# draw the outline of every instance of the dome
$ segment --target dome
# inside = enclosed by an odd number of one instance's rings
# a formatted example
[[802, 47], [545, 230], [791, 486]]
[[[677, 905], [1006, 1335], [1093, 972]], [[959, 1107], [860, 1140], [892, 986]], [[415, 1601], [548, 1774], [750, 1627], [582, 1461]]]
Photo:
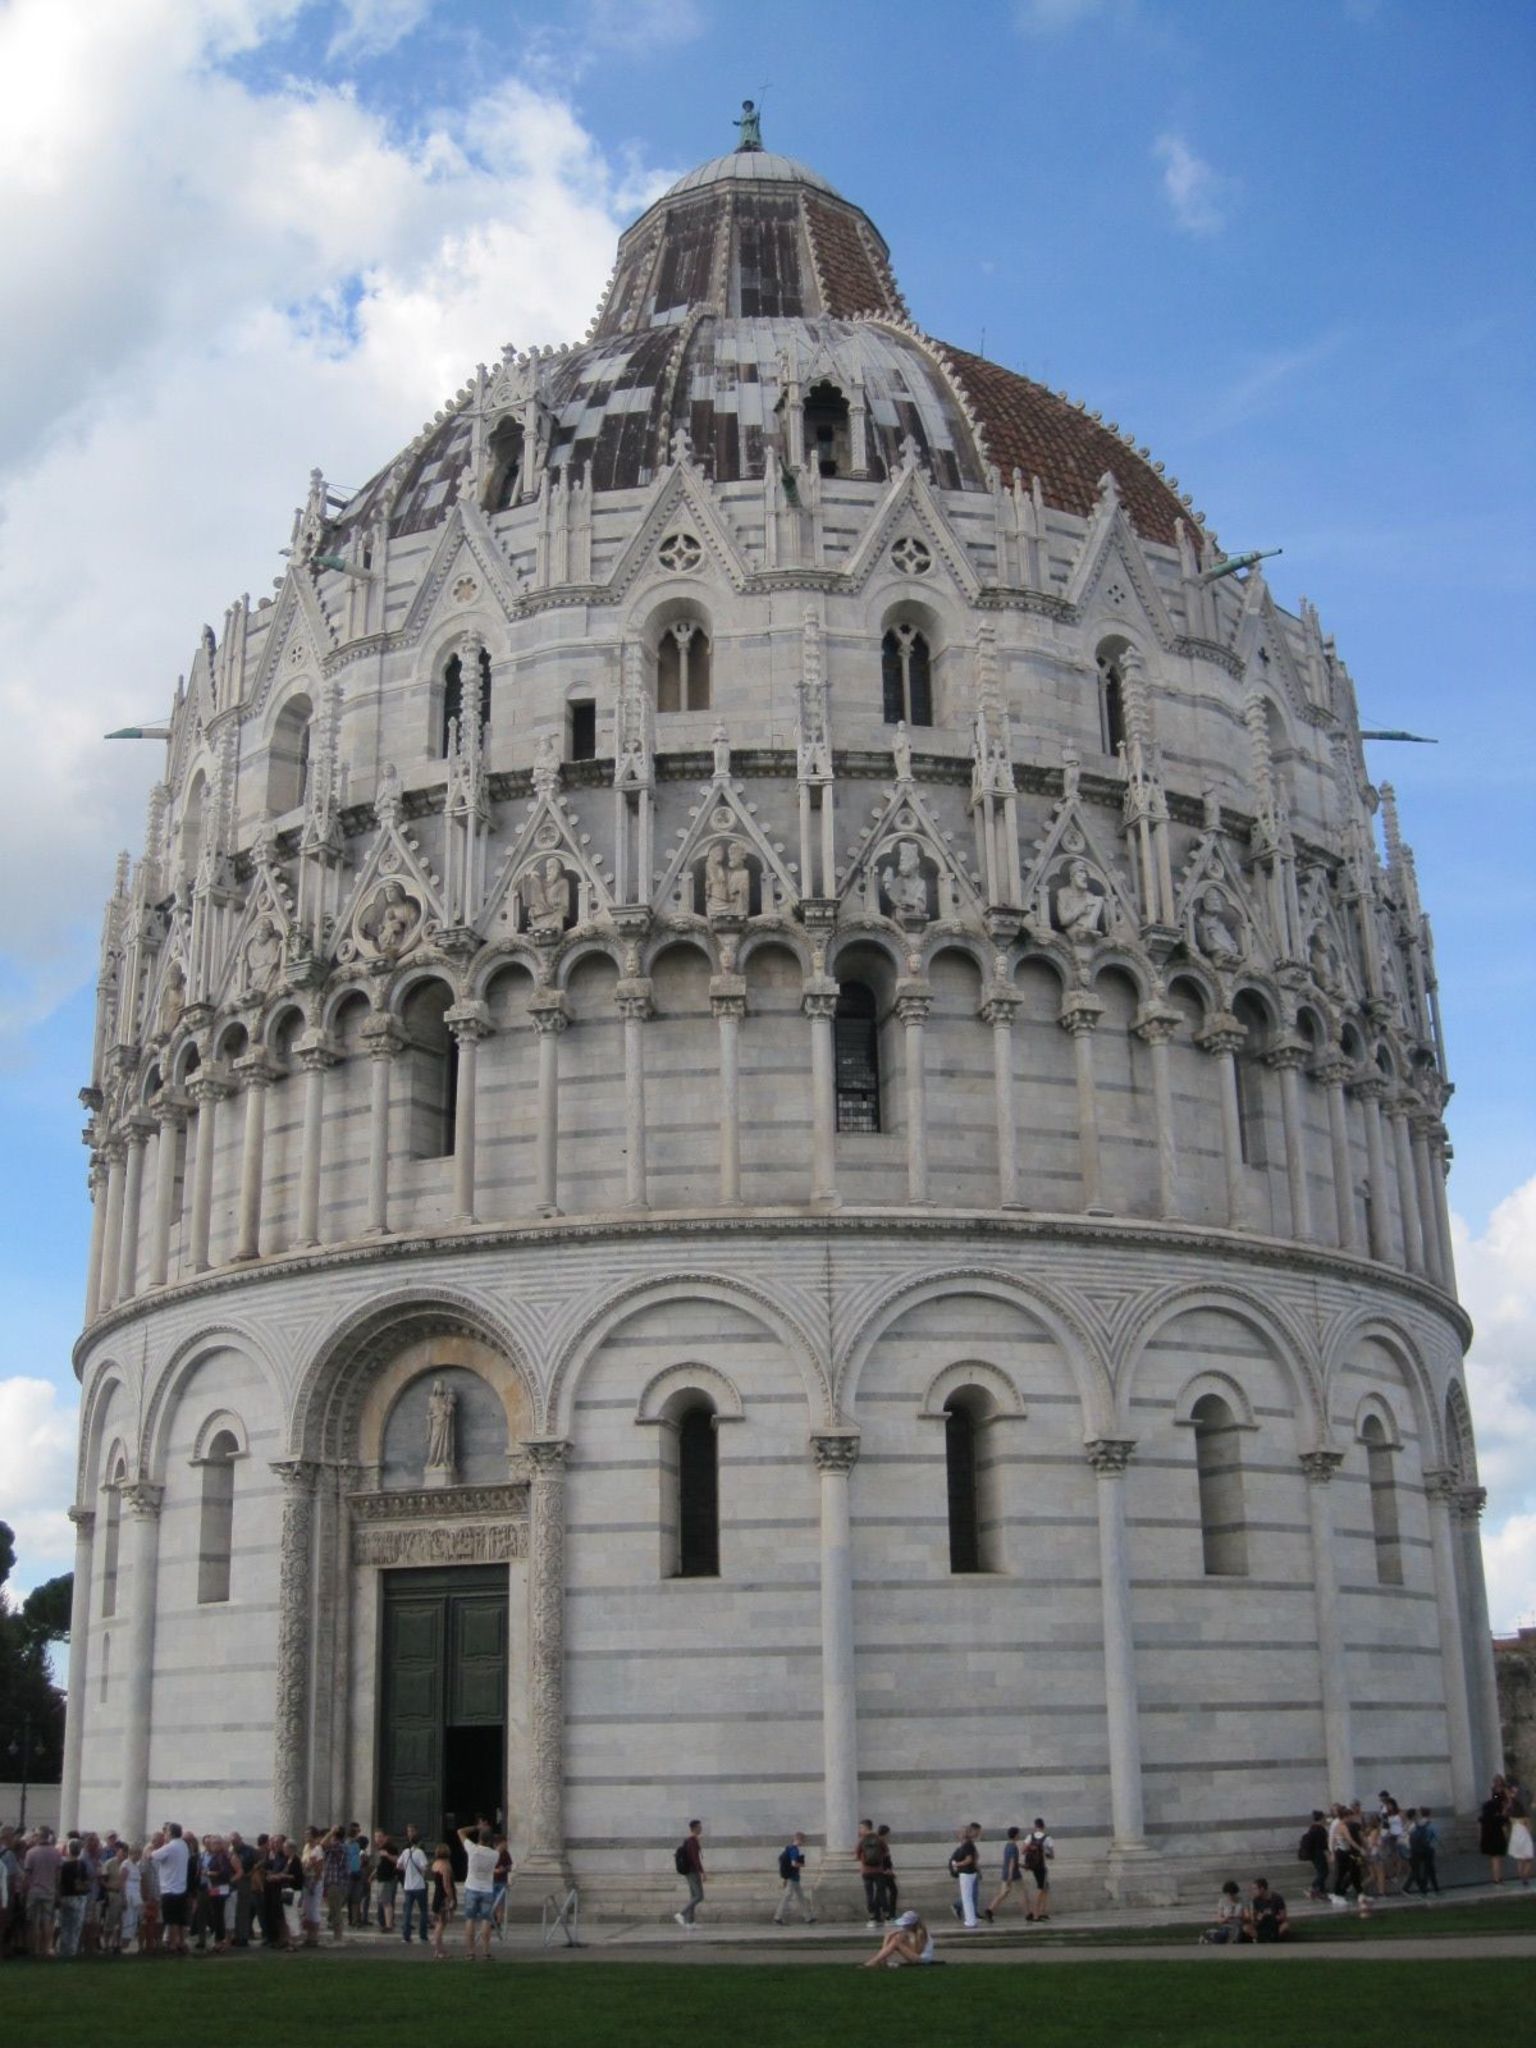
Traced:
[[[685, 428], [695, 457], [717, 484], [762, 476], [770, 458], [784, 465], [783, 406], [802, 369], [834, 388], [859, 385], [867, 446], [854, 472], [878, 480], [894, 472], [908, 438], [944, 487], [987, 492], [993, 475], [1039, 489], [1044, 505], [1082, 517], [1091, 511], [1107, 474], [1143, 538], [1170, 547], [1193, 514], [1155, 464], [1115, 428], [1027, 377], [929, 336], [912, 323], [879, 229], [824, 178], [792, 158], [741, 148], [704, 163], [673, 184], [621, 237], [616, 265], [586, 346], [521, 360], [480, 396], [488, 431], [511, 409], [535, 403], [546, 425], [537, 437], [537, 471], [606, 491], [645, 487], [671, 457], [673, 434]], [[390, 483], [396, 536], [428, 530], [448, 517], [476, 437], [468, 394], [347, 512], [348, 523], [374, 519], [381, 487]], [[525, 462], [522, 489], [537, 489], [536, 467]]]

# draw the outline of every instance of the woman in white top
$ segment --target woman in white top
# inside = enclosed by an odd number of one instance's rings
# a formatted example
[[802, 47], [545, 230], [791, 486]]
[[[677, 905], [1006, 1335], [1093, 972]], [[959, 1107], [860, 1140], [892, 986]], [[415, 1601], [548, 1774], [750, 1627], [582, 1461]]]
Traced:
[[908, 1965], [931, 1965], [935, 1959], [935, 1946], [932, 1936], [916, 1912], [909, 1910], [902, 1913], [888, 1931], [875, 1955], [863, 1963], [866, 1968], [896, 1968]]

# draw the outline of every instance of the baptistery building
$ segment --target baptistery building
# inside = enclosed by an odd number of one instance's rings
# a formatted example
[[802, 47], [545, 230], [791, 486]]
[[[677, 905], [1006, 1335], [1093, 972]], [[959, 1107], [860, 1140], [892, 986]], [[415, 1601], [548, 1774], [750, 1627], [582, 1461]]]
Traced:
[[1314, 609], [1278, 606], [1255, 559], [1225, 554], [1160, 461], [1086, 406], [933, 337], [908, 313], [880, 230], [812, 169], [749, 145], [688, 174], [630, 226], [585, 343], [498, 357], [360, 490], [312, 478], [275, 591], [204, 629], [170, 712], [142, 857], [121, 862], [106, 916], [88, 1127], [93, 1225], [85, 1321], [64, 1817], [137, 1835], [163, 1816], [248, 1830], [354, 1818], [389, 1829], [503, 1811], [523, 1870], [576, 1880], [594, 1905], [671, 1891], [675, 1841], [702, 1816], [714, 1899], [760, 1897], [779, 1844], [800, 1827], [835, 1871], [868, 1813], [936, 1873], [957, 1824], [1050, 1818], [1063, 1870], [1127, 1896], [1167, 1896], [1202, 1857], [1288, 1843], [1313, 1804], [1381, 1787], [1462, 1814], [1500, 1750], [1445, 1186], [1447, 1081], [1429, 931], [1389, 790], [1370, 783], [1349, 673]]

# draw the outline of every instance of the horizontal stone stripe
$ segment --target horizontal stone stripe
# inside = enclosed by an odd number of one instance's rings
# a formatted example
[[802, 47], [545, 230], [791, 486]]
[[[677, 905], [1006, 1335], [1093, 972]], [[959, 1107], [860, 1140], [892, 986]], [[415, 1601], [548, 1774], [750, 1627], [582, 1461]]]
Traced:
[[[821, 1658], [820, 1641], [808, 1641], [803, 1644], [762, 1644], [714, 1647], [708, 1644], [690, 1645], [683, 1651], [675, 1645], [623, 1645], [585, 1648], [570, 1646], [566, 1650], [567, 1661], [664, 1659], [672, 1663], [685, 1654], [691, 1667], [703, 1662], [742, 1659], [778, 1659]], [[718, 1581], [668, 1581], [664, 1584], [718, 1584]], [[616, 1589], [630, 1595], [634, 1588]]]
[[566, 1727], [628, 1726], [650, 1724], [669, 1728], [686, 1725], [706, 1727], [728, 1723], [747, 1723], [760, 1726], [766, 1720], [775, 1724], [785, 1722], [821, 1722], [820, 1709], [785, 1709], [776, 1706], [770, 1710], [750, 1709], [735, 1711], [724, 1710], [693, 1714], [670, 1707], [653, 1710], [596, 1714], [569, 1714], [564, 1718]]
[[[728, 1532], [763, 1531], [788, 1531], [815, 1532], [819, 1525], [815, 1516], [780, 1518], [747, 1518], [731, 1517], [725, 1525]], [[571, 1522], [567, 1524], [567, 1533], [573, 1535], [608, 1536], [619, 1534], [649, 1534], [657, 1532], [658, 1524], [653, 1518], [634, 1522], [613, 1521]]]
[[1293, 1582], [1234, 1575], [1179, 1577], [1170, 1575], [1156, 1578], [1132, 1578], [1129, 1583], [1133, 1589], [1148, 1591], [1168, 1590], [1191, 1591], [1206, 1589], [1227, 1591], [1292, 1593], [1311, 1597], [1313, 1589], [1310, 1579]]
[[569, 1787], [584, 1789], [616, 1789], [634, 1791], [653, 1786], [683, 1786], [696, 1789], [705, 1786], [721, 1786], [731, 1789], [750, 1786], [818, 1786], [822, 1783], [821, 1772], [787, 1773], [703, 1772], [688, 1770], [665, 1776], [566, 1774], [563, 1782]]
[[[655, 1597], [677, 1589], [689, 1589], [703, 1597], [712, 1592], [724, 1594], [732, 1598], [748, 1594], [769, 1594], [802, 1596], [814, 1600], [819, 1592], [817, 1579], [762, 1581], [680, 1576], [644, 1581], [567, 1586], [567, 1598], [619, 1598], [633, 1605], [638, 1595], [648, 1594]], [[706, 1653], [690, 1647], [689, 1658]]]
[[1194, 1775], [1203, 1779], [1206, 1774], [1248, 1773], [1255, 1776], [1285, 1771], [1305, 1770], [1321, 1772], [1326, 1769], [1326, 1759], [1321, 1753], [1284, 1759], [1263, 1759], [1217, 1760], [1202, 1756], [1198, 1761], [1142, 1762], [1143, 1776], [1167, 1776]]
[[1338, 1590], [1341, 1594], [1388, 1599], [1394, 1602], [1411, 1601], [1433, 1605], [1436, 1597], [1433, 1591], [1386, 1585], [1376, 1582], [1353, 1584], [1340, 1581]]
[[[1047, 1779], [1092, 1781], [1109, 1777], [1107, 1764], [1020, 1766], [1016, 1759], [996, 1763], [978, 1762], [971, 1767], [940, 1768], [925, 1764], [920, 1774], [923, 1781], [960, 1782], [973, 1785], [988, 1779], [1015, 1784], [1022, 1778], [1031, 1783]], [[860, 1785], [885, 1782], [909, 1786], [918, 1774], [912, 1770], [868, 1770], [860, 1767]]]
[[947, 1699], [924, 1711], [906, 1707], [883, 1708], [859, 1706], [858, 1719], [861, 1723], [879, 1721], [925, 1722], [945, 1728], [957, 1720], [1011, 1720], [1023, 1724], [1051, 1718], [1105, 1717], [1108, 1708], [1102, 1703], [1061, 1704], [1017, 1704], [975, 1705]]

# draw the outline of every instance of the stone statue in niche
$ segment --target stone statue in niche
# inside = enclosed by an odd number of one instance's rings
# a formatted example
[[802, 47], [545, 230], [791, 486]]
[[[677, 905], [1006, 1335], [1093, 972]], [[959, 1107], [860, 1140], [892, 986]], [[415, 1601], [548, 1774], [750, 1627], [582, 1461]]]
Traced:
[[283, 954], [283, 942], [275, 918], [265, 912], [258, 920], [245, 946], [241, 968], [241, 987], [244, 993], [258, 993], [270, 987], [280, 967]]
[[1318, 988], [1335, 1000], [1342, 1000], [1346, 993], [1343, 971], [1339, 956], [1325, 925], [1320, 923], [1313, 929], [1308, 946], [1308, 957], [1311, 974]]
[[552, 855], [532, 865], [523, 877], [520, 888], [530, 932], [536, 935], [557, 936], [564, 930], [569, 906], [569, 887], [566, 872], [560, 860]]
[[421, 908], [407, 892], [403, 883], [393, 879], [386, 882], [376, 898], [372, 915], [372, 939], [379, 956], [387, 960], [398, 959], [412, 944], [421, 923]]
[[750, 912], [751, 873], [747, 863], [747, 850], [741, 841], [733, 839], [727, 842], [716, 842], [710, 849], [705, 868], [705, 912], [712, 917], [723, 915], [745, 918]]
[[1197, 949], [1219, 969], [1232, 969], [1240, 965], [1244, 956], [1240, 922], [1224, 891], [1212, 885], [1202, 892], [1194, 917], [1194, 934]]
[[174, 1032], [185, 1009], [186, 979], [179, 963], [170, 968], [162, 992], [158, 1009], [157, 1024], [160, 1034], [168, 1036]]
[[1078, 857], [1069, 864], [1066, 880], [1057, 891], [1053, 907], [1052, 921], [1056, 929], [1074, 943], [1084, 943], [1104, 935], [1107, 929], [1107, 899], [1101, 889], [1094, 889], [1091, 871], [1086, 861]]
[[928, 882], [921, 865], [921, 849], [916, 841], [902, 838], [896, 845], [896, 865], [881, 867], [880, 882], [891, 911], [899, 920], [918, 919], [926, 920], [928, 913]]
[[429, 1485], [452, 1484], [456, 1466], [456, 1415], [458, 1397], [439, 1376], [433, 1380], [427, 1403], [428, 1433], [426, 1461], [426, 1480]]
[[898, 782], [909, 782], [912, 777], [913, 760], [910, 737], [905, 719], [897, 722], [892, 744], [895, 775]]

